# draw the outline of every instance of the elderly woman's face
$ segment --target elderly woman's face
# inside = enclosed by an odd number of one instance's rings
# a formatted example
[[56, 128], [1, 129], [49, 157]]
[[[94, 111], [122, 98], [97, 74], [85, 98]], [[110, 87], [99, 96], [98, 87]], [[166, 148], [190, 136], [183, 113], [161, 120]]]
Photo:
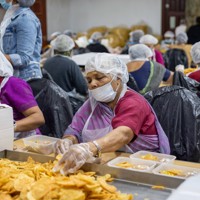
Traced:
[[[92, 71], [92, 72], [87, 73], [86, 77], [88, 84], [88, 88], [91, 90], [102, 86], [106, 84], [112, 80], [112, 76], [96, 71]], [[117, 80], [113, 80], [112, 83], [111, 83], [114, 90], [117, 88]]]

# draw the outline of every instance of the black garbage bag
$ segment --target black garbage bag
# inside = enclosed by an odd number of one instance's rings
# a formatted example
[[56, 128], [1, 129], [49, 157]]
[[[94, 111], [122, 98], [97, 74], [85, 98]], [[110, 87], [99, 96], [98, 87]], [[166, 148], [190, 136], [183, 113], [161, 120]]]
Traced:
[[72, 106], [73, 114], [74, 116], [75, 114], [82, 105], [83, 105], [84, 101], [84, 100], [71, 96], [69, 96], [69, 99]]
[[50, 72], [49, 74], [46, 69], [42, 67], [41, 70], [43, 78], [45, 78], [53, 81], [53, 79], [51, 75], [50, 76]]
[[70, 123], [71, 123], [73, 115], [72, 107], [69, 98], [68, 94], [60, 87], [54, 82], [50, 80], [43, 78], [41, 79], [35, 79], [28, 82], [30, 85], [32, 89], [39, 107], [43, 113], [45, 120], [45, 124], [43, 125], [39, 128], [42, 134], [45, 135], [58, 138], [62, 138], [64, 132]]
[[145, 94], [145, 98], [150, 102], [156, 113], [162, 127], [168, 137], [170, 145], [171, 150], [171, 154], [176, 156], [180, 160], [190, 161], [195, 162], [200, 162], [200, 100], [198, 96], [194, 93], [190, 91], [185, 88], [178, 86], [171, 86], [167, 87], [158, 88], [157, 90], [151, 91]]
[[136, 91], [139, 92], [139, 89], [137, 84], [133, 76], [131, 76], [130, 72], [129, 75], [129, 81], [127, 82], [127, 86]]
[[175, 85], [183, 87], [195, 93], [200, 97], [200, 83], [196, 81], [195, 80], [188, 77], [183, 74], [182, 72], [176, 71], [174, 74], [173, 81], [173, 85]]
[[175, 67], [180, 64], [183, 65], [184, 65], [185, 68], [188, 68], [188, 59], [186, 54], [184, 50], [180, 49], [179, 49], [173, 48], [175, 49], [170, 49], [165, 52], [163, 56], [164, 60], [164, 64], [167, 69], [169, 69], [169, 70], [174, 72], [175, 71]]

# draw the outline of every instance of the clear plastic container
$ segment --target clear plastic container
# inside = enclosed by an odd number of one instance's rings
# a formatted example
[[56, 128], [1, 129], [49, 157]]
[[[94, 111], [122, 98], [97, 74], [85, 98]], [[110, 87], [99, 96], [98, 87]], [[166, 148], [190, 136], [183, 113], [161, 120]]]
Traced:
[[170, 164], [164, 163], [160, 165], [151, 171], [155, 174], [156, 174], [164, 176], [168, 176], [175, 177], [183, 179], [185, 179], [191, 176], [196, 175], [200, 173], [200, 169], [198, 168], [194, 168], [188, 167], [172, 164]]
[[28, 151], [31, 151], [44, 154], [47, 155], [53, 153], [53, 149], [55, 142], [61, 139], [46, 136], [40, 135], [34, 135], [29, 137], [23, 138], [23, 141], [25, 146]]
[[131, 155], [130, 154], [130, 158], [136, 158], [146, 160], [150, 160], [156, 162], [157, 164], [164, 163], [173, 163], [173, 162], [176, 158], [175, 156], [171, 155], [158, 153], [154, 152], [146, 151], [139, 151], [135, 153]]
[[133, 159], [126, 157], [118, 157], [108, 162], [107, 165], [111, 167], [121, 168], [134, 171], [138, 171], [151, 172], [152, 170], [156, 165], [156, 163], [152, 161], [147, 161], [135, 158]]

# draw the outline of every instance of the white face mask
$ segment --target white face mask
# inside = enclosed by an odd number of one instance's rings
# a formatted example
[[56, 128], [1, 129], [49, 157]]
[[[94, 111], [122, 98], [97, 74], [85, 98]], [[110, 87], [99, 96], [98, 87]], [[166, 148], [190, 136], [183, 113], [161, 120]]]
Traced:
[[117, 91], [114, 91], [112, 86], [111, 83], [113, 80], [113, 78], [110, 82], [102, 86], [92, 90], [89, 90], [89, 93], [93, 96], [96, 101], [103, 102], [110, 102], [114, 100], [116, 96], [118, 88], [120, 87], [118, 86], [116, 90]]

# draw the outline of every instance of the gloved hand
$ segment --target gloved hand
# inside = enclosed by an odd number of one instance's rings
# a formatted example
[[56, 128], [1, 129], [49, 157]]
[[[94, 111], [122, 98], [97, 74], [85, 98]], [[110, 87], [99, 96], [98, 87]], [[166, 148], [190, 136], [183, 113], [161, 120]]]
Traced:
[[54, 172], [60, 171], [61, 174], [66, 175], [70, 173], [74, 173], [75, 172], [79, 169], [87, 162], [93, 162], [95, 161], [95, 157], [93, 157], [93, 153], [90, 151], [88, 143], [80, 143], [82, 144], [77, 144], [70, 146], [69, 150], [66, 152], [58, 163], [53, 169]]
[[54, 153], [57, 154], [63, 154], [68, 151], [70, 146], [73, 144], [72, 141], [66, 138], [67, 139], [63, 139], [56, 142], [54, 146]]

